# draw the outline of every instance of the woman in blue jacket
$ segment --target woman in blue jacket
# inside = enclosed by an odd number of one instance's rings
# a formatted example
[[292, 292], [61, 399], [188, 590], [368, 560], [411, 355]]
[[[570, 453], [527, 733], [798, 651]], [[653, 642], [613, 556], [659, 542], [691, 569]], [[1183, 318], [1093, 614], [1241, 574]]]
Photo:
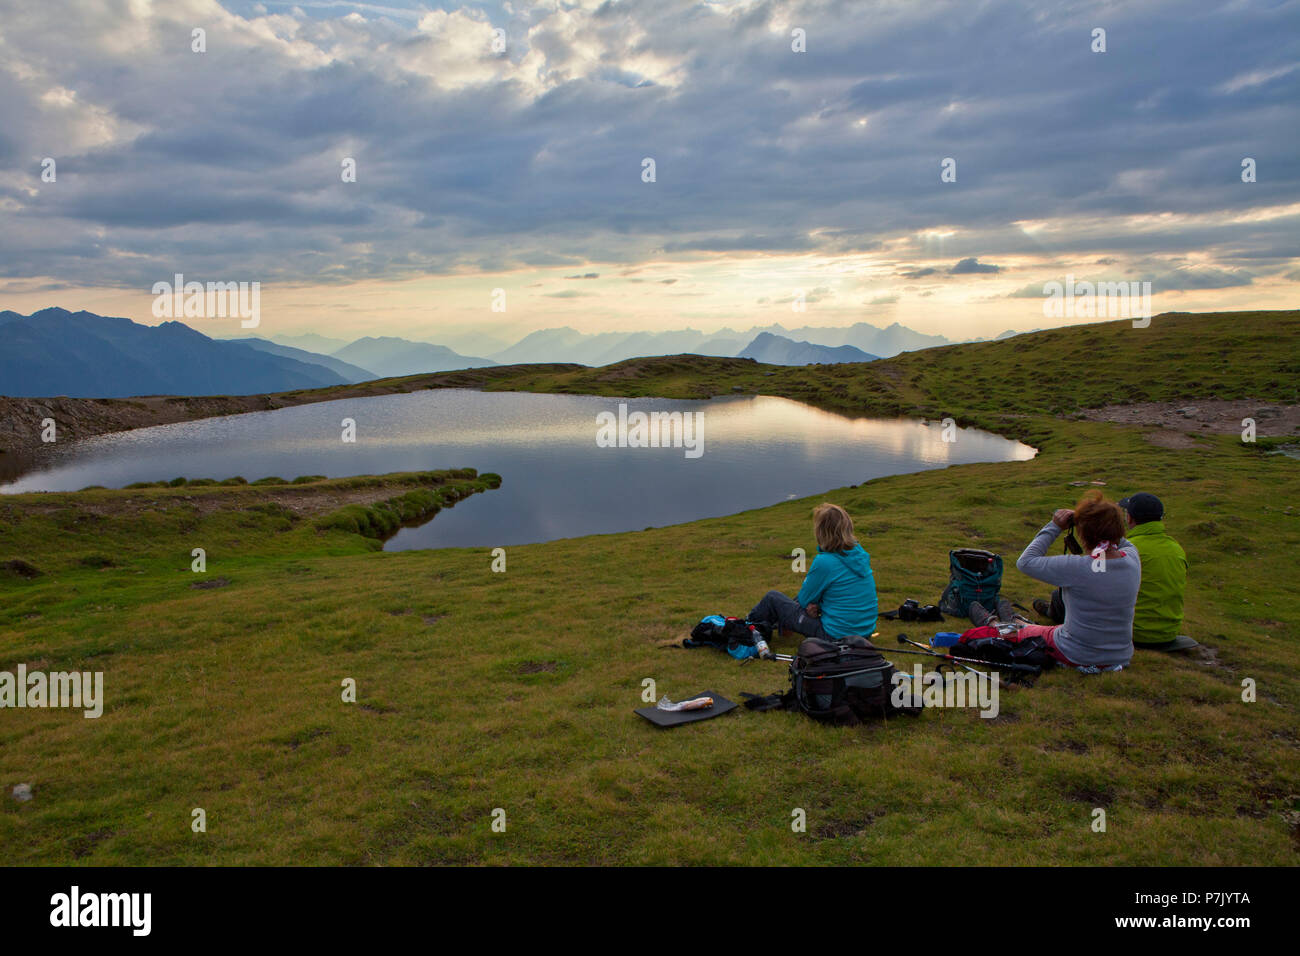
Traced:
[[853, 635], [869, 637], [875, 629], [878, 608], [875, 584], [869, 556], [855, 538], [852, 520], [847, 511], [838, 505], [823, 503], [814, 510], [814, 529], [818, 550], [796, 599], [775, 590], [769, 591], [747, 617], [749, 621], [800, 633], [806, 636], [838, 639]]

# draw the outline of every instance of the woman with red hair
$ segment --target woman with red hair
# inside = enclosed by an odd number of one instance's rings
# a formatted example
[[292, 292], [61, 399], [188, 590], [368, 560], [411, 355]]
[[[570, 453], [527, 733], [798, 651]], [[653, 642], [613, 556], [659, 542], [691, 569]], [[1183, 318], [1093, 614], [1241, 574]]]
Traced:
[[[1055, 626], [1031, 625], [1019, 629], [1017, 640], [1042, 636], [1053, 658], [1065, 665], [1101, 669], [1118, 669], [1128, 664], [1132, 657], [1134, 609], [1141, 578], [1141, 568], [1137, 551], [1125, 537], [1126, 521], [1118, 505], [1105, 499], [1100, 489], [1088, 490], [1074, 509], [1058, 509], [1017, 560], [1017, 568], [1026, 575], [1061, 588], [1065, 606], [1065, 622]], [[1059, 534], [1072, 527], [1078, 530], [1084, 554], [1048, 556], [1047, 552]]]

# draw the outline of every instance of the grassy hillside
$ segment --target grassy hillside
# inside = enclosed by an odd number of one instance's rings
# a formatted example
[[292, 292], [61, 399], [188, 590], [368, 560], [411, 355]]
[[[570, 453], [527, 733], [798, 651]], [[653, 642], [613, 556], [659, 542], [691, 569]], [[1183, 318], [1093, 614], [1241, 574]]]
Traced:
[[[1, 498], [0, 562], [22, 560], [45, 572], [33, 579], [0, 570], [0, 669], [104, 670], [108, 703], [98, 721], [60, 710], [0, 710], [0, 785], [32, 784], [31, 802], [0, 801], [0, 839], [12, 863], [654, 863], [1295, 864], [1299, 816], [1300, 595], [1291, 560], [1300, 545], [1300, 462], [1230, 436], [1202, 435], [1173, 450], [1152, 442], [1150, 429], [1075, 420], [1076, 408], [1121, 402], [1235, 398], [1294, 404], [1300, 312], [1157, 318], [1145, 331], [1120, 322], [927, 351], [864, 366], [776, 370], [728, 359], [637, 360], [604, 369], [513, 367], [442, 376], [439, 384], [674, 397], [761, 390], [851, 412], [948, 415], [1037, 441], [1035, 461], [965, 466], [890, 478], [742, 514], [668, 528], [508, 548], [506, 572], [493, 573], [487, 548], [376, 554], [373, 540], [319, 519], [250, 508], [259, 489], [230, 485]], [[784, 687], [784, 667], [673, 647], [704, 612], [743, 613], [770, 586], [794, 591], [800, 578], [783, 555], [812, 546], [810, 508], [825, 498], [849, 507], [876, 571], [882, 607], [939, 597], [949, 547], [974, 544], [1014, 557], [1055, 507], [1072, 504], [1086, 481], [1104, 481], [1109, 494], [1156, 490], [1192, 563], [1186, 629], [1214, 650], [1204, 659], [1149, 654], [1119, 675], [1048, 674], [1033, 687], [1003, 694], [997, 720], [951, 710], [854, 729], [826, 728], [792, 713], [739, 713], [674, 731], [658, 731], [633, 715], [647, 677], [661, 694], [768, 692]], [[1003, 593], [1025, 603], [1044, 591], [1008, 563]], [[192, 547], [208, 548], [207, 574], [190, 572]], [[807, 811], [808, 833], [790, 831], [792, 809]], [[207, 811], [208, 833], [190, 831], [193, 808]], [[357, 703], [340, 701], [343, 679], [356, 679]], [[1107, 809], [1107, 832], [1090, 830], [1096, 807]], [[1258, 701], [1241, 701], [1243, 679], [1257, 682]], [[506, 811], [507, 832], [492, 832], [493, 809]]]

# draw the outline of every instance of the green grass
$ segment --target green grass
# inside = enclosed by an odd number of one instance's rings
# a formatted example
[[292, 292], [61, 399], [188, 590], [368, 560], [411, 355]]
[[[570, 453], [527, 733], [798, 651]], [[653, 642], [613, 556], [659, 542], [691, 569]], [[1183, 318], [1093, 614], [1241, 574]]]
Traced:
[[[738, 515], [667, 528], [508, 548], [506, 573], [492, 573], [489, 548], [380, 553], [373, 538], [265, 506], [291, 486], [211, 485], [0, 498], [0, 562], [23, 559], [46, 573], [31, 579], [0, 571], [0, 668], [104, 670], [108, 701], [98, 721], [60, 710], [0, 710], [0, 785], [33, 784], [32, 802], [0, 801], [0, 839], [11, 863], [161, 864], [702, 863], [1295, 864], [1300, 803], [1297, 549], [1300, 545], [1300, 462], [1221, 436], [1178, 451], [1152, 445], [1143, 429], [1072, 420], [1073, 409], [1115, 401], [1238, 398], [1295, 403], [1298, 313], [1157, 318], [1146, 331], [1119, 322], [918, 353], [860, 367], [776, 370], [733, 360], [669, 358], [596, 369], [475, 370], [477, 386], [679, 397], [732, 391], [735, 385], [855, 413], [945, 415], [1034, 441], [1042, 452], [1033, 462], [970, 465], [884, 479]], [[710, 688], [728, 696], [782, 689], [784, 667], [673, 647], [704, 612], [743, 613], [770, 586], [794, 591], [800, 578], [783, 556], [799, 545], [811, 551], [810, 507], [826, 498], [849, 507], [875, 568], [882, 607], [939, 597], [950, 546], [984, 546], [1008, 556], [1004, 593], [1025, 603], [1045, 590], [1016, 573], [1012, 561], [1054, 507], [1071, 504], [1091, 479], [1113, 494], [1157, 490], [1192, 563], [1186, 630], [1218, 652], [1215, 666], [1180, 656], [1144, 655], [1120, 675], [1049, 674], [1032, 687], [1003, 694], [997, 720], [947, 710], [856, 728], [829, 728], [790, 713], [741, 713], [665, 733], [633, 716], [646, 677], [672, 697]], [[189, 570], [191, 548], [207, 548], [209, 589]], [[190, 832], [192, 808], [206, 809], [208, 833]], [[338, 480], [388, 492], [387, 477]], [[790, 831], [792, 809], [807, 811], [808, 833]], [[357, 703], [340, 701], [344, 678], [357, 681]], [[1095, 807], [1107, 809], [1107, 832], [1090, 830]], [[1243, 679], [1257, 682], [1258, 702], [1241, 701]], [[491, 831], [493, 809], [506, 810], [507, 832]], [[393, 483], [388, 502], [422, 486]]]

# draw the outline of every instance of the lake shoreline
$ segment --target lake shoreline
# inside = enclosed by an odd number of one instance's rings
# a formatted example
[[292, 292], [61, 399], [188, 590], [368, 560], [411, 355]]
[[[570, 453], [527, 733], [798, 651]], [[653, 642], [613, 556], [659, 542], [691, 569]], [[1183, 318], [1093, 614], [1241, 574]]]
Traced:
[[[173, 423], [338, 400], [447, 388], [637, 397], [704, 399], [737, 393], [785, 398], [828, 411], [867, 417], [953, 418], [958, 426], [973, 426], [1041, 448], [1052, 432], [1028, 422], [1033, 413], [1068, 414], [1083, 409], [1174, 400], [1173, 389], [1154, 383], [1142, 368], [1129, 368], [1137, 353], [1119, 347], [1131, 344], [1132, 323], [1122, 320], [1038, 331], [1002, 341], [955, 344], [902, 353], [868, 363], [804, 366], [771, 366], [747, 359], [684, 354], [631, 359], [598, 368], [568, 363], [520, 364], [429, 373], [323, 388], [239, 396], [145, 396], [129, 398], [0, 397], [0, 472], [12, 471], [17, 457], [40, 452], [44, 419], [54, 418], [60, 441]], [[1021, 388], [1013, 405], [1003, 383], [1033, 382], [1061, 356], [1060, 348], [1086, 327], [1096, 355], [1108, 361], [1112, 374], [1131, 373], [1144, 383], [1117, 397], [1099, 382], [1073, 401], [1061, 401], [1052, 388], [1033, 388], [1034, 400], [1027, 403]], [[1227, 313], [1161, 313], [1142, 337], [1177, 347], [1226, 323], [1265, 322], [1276, 337], [1297, 320], [1295, 310]], [[1176, 395], [1178, 401], [1247, 397], [1240, 382], [1221, 381], [1222, 364], [1198, 370], [1191, 378], [1200, 386]], [[942, 398], [933, 390], [918, 387], [937, 367], [949, 370]], [[991, 378], [976, 371], [983, 367], [1000, 370]]]
[[[102, 436], [52, 447], [34, 470], [0, 486], [1, 495], [176, 486], [201, 487], [229, 483], [281, 484], [297, 475], [342, 478], [425, 470], [469, 463], [511, 479], [489, 506], [482, 502], [444, 521], [405, 528], [386, 550], [534, 543], [592, 533], [614, 533], [725, 515], [884, 476], [953, 465], [1033, 458], [1035, 448], [982, 431], [911, 419], [855, 418], [780, 397], [731, 394], [711, 399], [629, 399], [562, 393], [438, 389], [338, 401], [173, 424]], [[613, 408], [629, 409], [627, 446], [602, 442], [603, 419], [618, 420]], [[635, 416], [667, 426], [658, 441], [632, 441]], [[674, 432], [673, 421], [694, 421], [690, 442]]]
[[[140, 396], [125, 398], [37, 397], [0, 397], [0, 455], [16, 458], [36, 455], [47, 443], [42, 439], [43, 420], [51, 418], [56, 422], [58, 440], [79, 439], [161, 425], [352, 398], [367, 397], [438, 388], [460, 387], [475, 388], [479, 381], [469, 382], [476, 370], [461, 370], [393, 379], [381, 379], [349, 386], [238, 396]], [[579, 366], [532, 366], [539, 369], [570, 368]], [[500, 366], [492, 371], [516, 367]]]

